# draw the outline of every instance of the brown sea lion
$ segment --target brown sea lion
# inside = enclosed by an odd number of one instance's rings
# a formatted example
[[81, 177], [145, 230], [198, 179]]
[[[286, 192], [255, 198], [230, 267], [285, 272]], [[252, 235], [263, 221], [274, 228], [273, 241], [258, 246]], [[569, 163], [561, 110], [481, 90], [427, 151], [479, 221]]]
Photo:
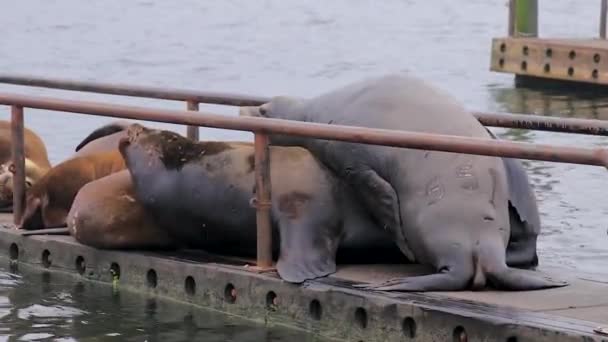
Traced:
[[[225, 250], [232, 246], [254, 255], [256, 246], [256, 213], [249, 203], [254, 196], [254, 149], [252, 143], [196, 142], [169, 131], [153, 130], [135, 124], [128, 128], [128, 138], [121, 141], [120, 148], [133, 179], [136, 197], [156, 219], [176, 239]], [[336, 271], [337, 248], [364, 251], [359, 253], [387, 253], [397, 250], [392, 238], [375, 223], [354, 197], [349, 187], [339, 180], [303, 148], [272, 147], [270, 151], [272, 200], [270, 205], [273, 224], [280, 237], [280, 250], [277, 265], [278, 274], [285, 280], [296, 283], [330, 274]], [[396, 254], [401, 262], [407, 261], [402, 255]]]
[[70, 234], [79, 242], [96, 248], [109, 249], [163, 249], [176, 247], [165, 229], [161, 229], [135, 198], [130, 173], [126, 169], [90, 182], [83, 186], [78, 192], [74, 200], [68, 215], [67, 222]]
[[76, 194], [85, 184], [113, 173], [125, 169], [125, 163], [118, 150], [108, 151], [81, 157], [76, 157], [62, 162], [51, 169], [36, 183], [31, 187], [26, 196], [26, 205], [19, 229], [37, 229], [64, 226], [66, 222], [66, 218]]
[[[514, 268], [507, 265], [507, 245], [510, 237], [509, 194], [508, 177], [504, 162], [499, 158], [494, 157], [390, 147], [280, 135], [271, 135], [271, 143], [276, 145], [305, 147], [355, 189], [357, 196], [381, 223], [394, 234], [394, 239], [406, 255], [412, 254], [416, 261], [433, 267], [436, 273], [426, 275], [396, 279], [380, 284], [362, 286], [371, 289], [390, 291], [448, 291], [483, 288], [488, 285], [507, 290], [530, 290], [566, 286], [566, 282], [547, 277], [538, 272]], [[483, 138], [491, 137], [477, 119], [452, 97], [414, 77], [403, 75], [388, 75], [356, 82], [311, 99], [300, 99], [282, 96], [273, 98], [269, 103], [262, 105], [254, 115], [270, 118], [388, 129]]]
[[[0, 120], [0, 208], [6, 211], [12, 210], [13, 190], [13, 175], [14, 169], [12, 162], [11, 121]], [[32, 130], [25, 128], [24, 132], [26, 191], [46, 173], [51, 167], [48, 157], [45, 145], [41, 138]]]

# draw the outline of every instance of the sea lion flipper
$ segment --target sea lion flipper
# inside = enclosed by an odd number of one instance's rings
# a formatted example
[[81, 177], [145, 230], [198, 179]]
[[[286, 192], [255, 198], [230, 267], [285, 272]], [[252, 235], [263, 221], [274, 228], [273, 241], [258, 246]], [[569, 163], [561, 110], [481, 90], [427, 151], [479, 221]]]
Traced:
[[358, 192], [359, 198], [367, 208], [371, 208], [372, 214], [383, 228], [388, 230], [399, 237], [396, 241], [400, 249], [411, 263], [416, 261], [413, 253], [406, 240], [402, 235], [400, 211], [399, 202], [397, 194], [393, 187], [373, 170], [367, 168], [367, 170], [350, 174], [351, 183], [355, 184], [354, 189]]
[[[328, 227], [333, 213], [325, 212], [330, 215], [324, 215], [323, 208], [314, 208], [318, 209], [314, 215], [312, 208], [304, 202], [279, 205], [284, 210], [279, 213], [280, 246], [280, 255], [277, 265], [277, 271], [283, 280], [294, 283], [300, 283], [308, 280], [326, 276], [336, 271], [336, 264], [335, 259], [339, 241], [336, 231]], [[297, 217], [291, 216], [295, 214]]]
[[130, 123], [126, 121], [115, 121], [103, 126], [96, 129], [92, 132], [79, 143], [75, 149], [76, 153], [86, 145], [92, 141], [100, 138], [106, 136], [125, 130], [129, 125]]
[[541, 226], [539, 213], [535, 196], [527, 175], [520, 161], [516, 159], [507, 158], [503, 158], [503, 162], [505, 167], [509, 189], [509, 201], [510, 237], [507, 250], [507, 265], [522, 268], [532, 268], [538, 265], [537, 246], [537, 238], [540, 233]]
[[544, 275], [537, 271], [533, 271], [514, 268], [506, 268], [499, 272], [492, 272], [488, 273], [488, 279], [495, 288], [502, 289], [520, 291], [543, 289], [567, 286], [570, 284], [566, 281], [555, 279], [549, 276]]

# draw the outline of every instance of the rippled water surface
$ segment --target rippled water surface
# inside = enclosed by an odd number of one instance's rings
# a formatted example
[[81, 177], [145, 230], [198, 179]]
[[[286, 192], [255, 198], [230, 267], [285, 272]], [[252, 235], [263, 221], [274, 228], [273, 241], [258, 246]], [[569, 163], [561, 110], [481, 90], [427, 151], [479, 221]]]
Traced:
[[[512, 75], [489, 72], [491, 38], [506, 34], [507, 0], [435, 1], [414, 0], [254, 1], [203, 1], [111, 0], [88, 2], [74, 0], [18, 1], [0, 0], [3, 9], [0, 30], [0, 72], [23, 73], [55, 77], [270, 95], [285, 94], [311, 96], [364, 77], [390, 72], [413, 72], [458, 97], [471, 109], [486, 111], [502, 111], [608, 119], [608, 98], [514, 88]], [[608, 274], [605, 262], [608, 258], [607, 223], [608, 205], [603, 194], [608, 187], [606, 170], [596, 167], [539, 162], [526, 162], [540, 202], [544, 231], [539, 243], [541, 264], [601, 275]], [[599, 1], [552, 0], [540, 2], [540, 32], [541, 36], [580, 37], [597, 36]], [[52, 161], [56, 163], [69, 156], [75, 145], [91, 130], [108, 119], [28, 110], [27, 125], [40, 133], [47, 143]], [[607, 138], [499, 129], [494, 130], [503, 137], [516, 140], [584, 147], [607, 146]], [[0, 85], [0, 90], [172, 108], [185, 108], [183, 103], [66, 92]], [[201, 132], [202, 139], [251, 139], [251, 134], [209, 129]], [[236, 114], [234, 107], [202, 106], [220, 113]], [[158, 125], [184, 132], [184, 128], [170, 125]], [[8, 117], [7, 108], [0, 108], [0, 116]]]
[[0, 269], [0, 341], [168, 341], [198, 341], [221, 342], [225, 341], [246, 342], [278, 342], [282, 341], [297, 342], [310, 342], [323, 341], [308, 335], [283, 328], [268, 328], [229, 316], [165, 300], [150, 298], [143, 295], [115, 290], [110, 286], [94, 284], [90, 282], [81, 282], [69, 276], [22, 270], [10, 272], [5, 266], [5, 258]]

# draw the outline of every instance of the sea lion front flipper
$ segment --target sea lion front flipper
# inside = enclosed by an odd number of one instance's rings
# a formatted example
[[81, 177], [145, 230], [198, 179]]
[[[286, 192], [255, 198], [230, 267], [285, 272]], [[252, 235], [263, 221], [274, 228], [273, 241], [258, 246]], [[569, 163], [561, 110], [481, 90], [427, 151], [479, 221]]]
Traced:
[[280, 234], [280, 255], [277, 264], [277, 271], [283, 280], [294, 283], [300, 283], [308, 280], [326, 276], [336, 271], [336, 254], [340, 239], [338, 230], [340, 222], [336, 219], [332, 204], [328, 206], [315, 199], [299, 194], [290, 194], [279, 197], [279, 202], [277, 215]]
[[373, 170], [369, 169], [362, 171], [348, 174], [349, 180], [358, 195], [358, 199], [361, 201], [383, 228], [388, 230], [395, 234], [398, 247], [410, 262], [416, 262], [415, 257], [402, 232], [399, 200], [396, 192], [393, 187]]

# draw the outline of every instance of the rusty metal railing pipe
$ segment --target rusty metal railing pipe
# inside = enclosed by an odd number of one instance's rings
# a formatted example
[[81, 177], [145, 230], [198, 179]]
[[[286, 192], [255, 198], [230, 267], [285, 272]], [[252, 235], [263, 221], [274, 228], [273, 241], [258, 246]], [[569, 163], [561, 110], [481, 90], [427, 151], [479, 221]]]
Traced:
[[106, 94], [180, 101], [192, 101], [200, 103], [240, 106], [254, 106], [267, 102], [268, 98], [245, 95], [233, 93], [207, 92], [189, 90], [132, 85], [113, 83], [103, 83], [87, 81], [81, 81], [66, 79], [55, 79], [22, 75], [0, 74], [0, 83], [57, 89], [90, 92]]
[[275, 119], [247, 117], [234, 117], [210, 113], [155, 109], [143, 107], [120, 105], [113, 105], [96, 102], [77, 101], [45, 97], [0, 93], [0, 104], [94, 115], [201, 126], [270, 134], [281, 134], [323, 139], [418, 149], [492, 156], [603, 166], [608, 167], [608, 152], [600, 148], [584, 148], [526, 143], [457, 136], [382, 129], [312, 123]]
[[[193, 104], [203, 103], [236, 106], [256, 106], [270, 101], [269, 97], [246, 95], [242, 94], [200, 91], [119, 84], [103, 83], [62, 79], [54, 79], [22, 75], [0, 74], [0, 83], [28, 86], [43, 87], [57, 89], [98, 93], [169, 100], [186, 101]], [[520, 115], [504, 113], [492, 113], [472, 112], [483, 125], [490, 126], [559, 132], [608, 136], [608, 122], [600, 120], [564, 118], [533, 115]]]
[[256, 219], [257, 235], [257, 267], [261, 269], [269, 269], [272, 265], [272, 245], [271, 214], [271, 198], [270, 175], [270, 160], [268, 136], [262, 133], [255, 133], [254, 138], [254, 156], [256, 189], [255, 194]]
[[13, 179], [13, 219], [15, 224], [19, 224], [22, 217], [25, 206], [25, 160], [24, 115], [24, 110], [22, 106], [14, 105], [11, 108], [11, 129], [12, 151], [12, 161], [14, 169]]
[[[197, 126], [187, 126], [187, 137], [194, 140], [198, 141], [200, 137], [199, 136], [199, 127]], [[192, 111], [199, 111], [199, 103], [195, 101], [189, 100], [187, 102], [187, 110]]]
[[605, 136], [608, 136], [608, 121], [571, 118], [566, 118], [548, 117], [533, 115], [527, 115], [504, 113], [495, 113], [473, 112], [473, 114], [483, 125], [488, 126], [509, 128], [526, 129], [566, 133], [570, 133]]

